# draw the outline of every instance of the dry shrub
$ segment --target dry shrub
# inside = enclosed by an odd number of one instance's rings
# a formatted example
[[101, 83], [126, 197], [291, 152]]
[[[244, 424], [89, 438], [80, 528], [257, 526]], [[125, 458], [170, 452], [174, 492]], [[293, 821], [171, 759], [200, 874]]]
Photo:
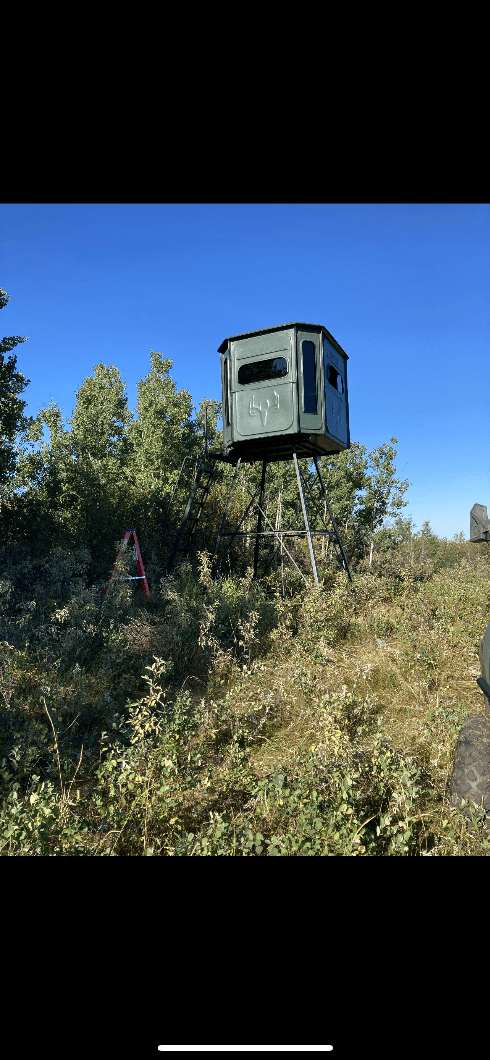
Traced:
[[[478, 646], [490, 616], [490, 551], [436, 547], [432, 539], [420, 546], [403, 545], [398, 556], [377, 557], [371, 569], [361, 563], [355, 577], [356, 597], [343, 571], [326, 578], [326, 592], [311, 587], [283, 600], [274, 590], [274, 579], [253, 581], [250, 570], [242, 576], [212, 579], [208, 554], [198, 556], [197, 573], [185, 563], [143, 604], [128, 586], [118, 588], [97, 617], [96, 593], [73, 581], [65, 598], [25, 595], [19, 612], [6, 574], [3, 593], [6, 642], [0, 649], [0, 675], [5, 717], [13, 720], [3, 738], [8, 747], [1, 777], [6, 794], [0, 831], [4, 855], [205, 856], [486, 856], [490, 846], [481, 832], [470, 833], [447, 799], [457, 733], [465, 716], [483, 703], [474, 678], [479, 671]], [[58, 761], [50, 772], [46, 761], [53, 734], [38, 709], [44, 695], [59, 739], [61, 770], [70, 782], [77, 768], [81, 740], [63, 760], [63, 750], [76, 726], [64, 731], [80, 709], [84, 752], [76, 782], [82, 793], [59, 830]], [[64, 685], [55, 662], [80, 659]], [[31, 638], [21, 649], [10, 645], [20, 629]], [[152, 675], [146, 695], [141, 693], [141, 674]], [[92, 760], [88, 739], [93, 729]], [[136, 689], [127, 691], [133, 675]]]
[[320, 639], [333, 646], [347, 637], [353, 625], [356, 609], [356, 601], [344, 572], [339, 572], [335, 577], [334, 585], [330, 592], [325, 593], [315, 586], [307, 587], [297, 619], [299, 636], [303, 644], [316, 648]]

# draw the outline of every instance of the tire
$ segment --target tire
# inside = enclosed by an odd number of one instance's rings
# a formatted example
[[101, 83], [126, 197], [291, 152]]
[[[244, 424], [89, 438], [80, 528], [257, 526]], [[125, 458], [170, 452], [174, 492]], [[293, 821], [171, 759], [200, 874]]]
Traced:
[[[452, 806], [460, 806], [462, 799], [466, 799], [475, 806], [486, 810], [485, 827], [490, 829], [490, 718], [480, 714], [468, 716], [463, 724], [459, 733], [450, 785], [449, 801]], [[470, 805], [463, 810], [464, 817], [472, 823], [472, 816]]]

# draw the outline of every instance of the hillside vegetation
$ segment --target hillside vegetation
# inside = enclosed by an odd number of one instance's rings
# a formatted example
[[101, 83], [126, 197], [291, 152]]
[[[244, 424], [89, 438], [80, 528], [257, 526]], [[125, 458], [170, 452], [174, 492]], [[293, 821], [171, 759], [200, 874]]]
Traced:
[[[18, 593], [19, 569], [12, 568], [2, 582], [1, 683], [2, 796], [0, 843], [3, 856], [464, 856], [488, 853], [487, 832], [468, 828], [460, 810], [448, 807], [448, 789], [458, 730], [468, 713], [483, 711], [483, 697], [477, 687], [478, 647], [488, 621], [490, 594], [489, 548], [425, 535], [376, 556], [376, 570], [360, 563], [354, 577], [358, 598], [353, 597], [344, 571], [323, 571], [324, 591], [299, 583], [283, 599], [278, 575], [253, 582], [250, 574], [210, 579], [209, 555], [200, 552], [196, 566], [184, 562], [173, 579], [162, 577], [149, 603], [126, 583], [118, 583], [102, 606], [100, 586], [87, 586], [82, 575], [87, 556], [54, 552], [29, 573], [30, 592]], [[57, 597], [61, 580], [65, 589], [62, 607]]]
[[[0, 851], [5, 856], [485, 856], [490, 848], [482, 821], [470, 830], [460, 808], [449, 808], [448, 790], [458, 732], [465, 716], [485, 710], [475, 678], [479, 673], [478, 647], [490, 618], [490, 546], [437, 538], [426, 521], [419, 532], [401, 514], [408, 482], [396, 479], [394, 438], [368, 453], [361, 443], [321, 463], [322, 473], [353, 576], [355, 596], [331, 539], [316, 538], [320, 588], [314, 587], [305, 539], [285, 537], [262, 542], [257, 578], [253, 580], [254, 538], [241, 537], [225, 556], [225, 536], [213, 565], [214, 544], [235, 469], [221, 462], [188, 557], [166, 574], [168, 560], [204, 447], [204, 405], [208, 404], [208, 447], [220, 448], [220, 403], [213, 399], [194, 409], [189, 391], [178, 391], [170, 373], [172, 362], [152, 350], [148, 375], [139, 381], [136, 413], [129, 412], [125, 384], [116, 367], [99, 364], [79, 388], [72, 417], [66, 424], [54, 402], [29, 419], [20, 396], [28, 385], [11, 351], [27, 337], [10, 335], [0, 342]], [[298, 528], [302, 519], [294, 473], [287, 462], [268, 466], [264, 507], [268, 529]], [[103, 597], [119, 543], [127, 527], [136, 528], [151, 592], [147, 601], [134, 581], [117, 580]], [[228, 510], [227, 527], [253, 532], [258, 514], [250, 502], [260, 480], [260, 465], [241, 470]], [[330, 522], [310, 464], [301, 462], [315, 529]], [[118, 570], [121, 578], [135, 574], [129, 551]], [[0, 287], [0, 310], [10, 298]]]

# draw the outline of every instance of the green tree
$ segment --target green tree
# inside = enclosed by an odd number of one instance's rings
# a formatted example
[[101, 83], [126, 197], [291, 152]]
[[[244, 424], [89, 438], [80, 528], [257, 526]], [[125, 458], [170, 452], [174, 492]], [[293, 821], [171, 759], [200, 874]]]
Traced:
[[358, 536], [358, 512], [361, 505], [361, 497], [362, 491], [367, 489], [369, 484], [368, 467], [369, 458], [366, 454], [366, 446], [353, 442], [350, 448], [332, 457], [327, 457], [322, 460], [321, 467], [321, 472], [340, 534], [345, 538], [345, 543], [351, 538], [352, 547]]
[[[67, 504], [66, 492], [69, 479], [69, 469], [74, 465], [74, 460], [71, 433], [64, 428], [62, 413], [54, 401], [43, 407], [32, 421], [24, 437], [24, 445], [20, 446], [15, 481], [16, 492], [25, 498], [30, 495], [36, 495], [43, 509], [59, 516]], [[45, 437], [45, 426], [48, 430], [48, 438]]]
[[196, 446], [196, 427], [192, 420], [193, 406], [189, 390], [178, 390], [170, 374], [173, 362], [154, 350], [150, 354], [151, 367], [145, 378], [139, 380], [136, 416], [131, 425], [130, 434], [132, 445], [132, 473], [135, 485], [144, 494], [156, 492], [165, 493], [174, 481], [184, 456], [195, 454]]
[[94, 367], [94, 375], [86, 378], [76, 394], [76, 404], [68, 425], [72, 428], [68, 437], [56, 435], [54, 441], [63, 450], [64, 517], [73, 529], [77, 528], [80, 542], [90, 549], [93, 559], [92, 575], [103, 576], [116, 539], [120, 537], [124, 529], [125, 513], [128, 507], [128, 471], [131, 453], [131, 443], [128, 436], [132, 417], [127, 404], [126, 384], [117, 368], [100, 363]]
[[[195, 417], [191, 394], [187, 389], [178, 389], [170, 374], [172, 361], [153, 349], [150, 354], [150, 369], [147, 375], [138, 381], [138, 399], [135, 417], [130, 426], [129, 435], [131, 446], [130, 469], [132, 506], [135, 516], [156, 540], [167, 521], [168, 504], [182, 467], [183, 471], [179, 481], [179, 498], [174, 498], [173, 513], [179, 513], [182, 499], [189, 492], [197, 462], [202, 456], [204, 445], [204, 399]], [[208, 401], [208, 449], [220, 445], [220, 432], [216, 429], [222, 406], [216, 401]]]
[[391, 437], [389, 446], [386, 442], [368, 454], [370, 467], [367, 485], [357, 516], [360, 533], [365, 549], [369, 549], [369, 566], [371, 567], [376, 532], [385, 524], [387, 519], [395, 518], [408, 502], [403, 500], [404, 495], [410, 484], [408, 480], [400, 481], [395, 478], [396, 470], [393, 461], [397, 454], [392, 445], [397, 443], [397, 438]]
[[[14, 443], [17, 435], [28, 428], [30, 421], [23, 413], [27, 403], [18, 396], [25, 390], [30, 381], [25, 378], [22, 372], [16, 370], [17, 358], [11, 351], [19, 344], [27, 341], [27, 336], [6, 336], [0, 342], [0, 483], [4, 482], [14, 472], [16, 461], [16, 451]], [[5, 308], [11, 297], [4, 289], [0, 288], [0, 309]]]
[[126, 384], [121, 378], [119, 369], [100, 363], [94, 367], [94, 375], [86, 378], [76, 394], [76, 404], [71, 418], [67, 421], [72, 427], [72, 436], [76, 445], [77, 459], [89, 462], [93, 468], [103, 468], [105, 473], [116, 471], [119, 478], [119, 470], [126, 466], [130, 447], [128, 432], [132, 417], [127, 404]]
[[[323, 458], [320, 465], [322, 475], [337, 526], [349, 558], [353, 560], [361, 559], [369, 554], [371, 567], [375, 536], [388, 520], [396, 518], [401, 508], [407, 504], [403, 497], [409, 485], [408, 481], [402, 482], [396, 479], [394, 460], [396, 453], [391, 444], [385, 444], [368, 453], [364, 445], [353, 442], [351, 448], [333, 456]], [[282, 489], [283, 526], [289, 521], [301, 525], [301, 518], [295, 477], [287, 465], [278, 464], [268, 469], [269, 482], [277, 494]], [[306, 472], [305, 461], [301, 461], [307, 480], [328, 524], [329, 520], [328, 512], [316, 480], [316, 473], [312, 463]], [[310, 508], [314, 525], [314, 508]], [[396, 438], [391, 438], [389, 443], [396, 443]], [[331, 548], [327, 545], [327, 556]]]
[[[182, 479], [182, 496], [176, 498], [173, 513], [178, 520], [183, 496], [189, 491], [196, 462], [201, 456], [204, 448], [204, 400], [195, 416], [191, 396], [187, 390], [178, 390], [170, 375], [171, 361], [152, 350], [150, 372], [138, 385], [138, 403], [135, 418], [128, 409], [125, 383], [114, 366], [96, 365], [92, 376], [86, 378], [77, 392], [74, 412], [65, 427], [61, 411], [53, 402], [42, 409], [31, 424], [18, 465], [10, 523], [18, 528], [23, 542], [30, 524], [52, 543], [71, 548], [78, 545], [89, 549], [93, 557], [91, 578], [104, 577], [114, 558], [114, 545], [128, 526], [135, 525], [143, 552], [150, 547], [153, 557], [162, 552], [162, 533], [168, 501], [184, 458], [188, 457]], [[220, 432], [216, 429], [221, 407], [218, 401], [208, 401], [208, 448], [216, 448], [220, 443]]]
[[[57, 529], [52, 543], [89, 548], [92, 556], [91, 577], [103, 577], [114, 550], [114, 540], [121, 536], [128, 506], [128, 465], [131, 445], [127, 436], [132, 414], [128, 411], [125, 383], [116, 367], [97, 364], [93, 375], [86, 378], [77, 392], [75, 408], [65, 428], [60, 408], [53, 403], [41, 409], [29, 432], [29, 446], [19, 462], [16, 482], [23, 494], [20, 508], [32, 508], [35, 500], [53, 539], [53, 520]], [[43, 437], [46, 427], [48, 438]]]

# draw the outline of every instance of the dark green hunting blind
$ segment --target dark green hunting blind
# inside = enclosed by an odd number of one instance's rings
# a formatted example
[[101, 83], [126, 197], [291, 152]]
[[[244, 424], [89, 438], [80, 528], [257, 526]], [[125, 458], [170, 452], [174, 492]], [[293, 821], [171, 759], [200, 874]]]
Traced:
[[291, 444], [295, 445], [298, 457], [338, 453], [350, 447], [347, 372], [347, 354], [324, 326], [298, 322], [229, 337], [220, 345], [222, 384], [223, 440], [228, 454], [240, 456], [243, 462], [265, 459], [269, 462], [291, 458]]
[[[260, 539], [280, 544], [280, 554], [285, 553], [299, 571], [283, 540], [292, 537], [307, 539], [314, 580], [319, 581], [313, 538], [318, 535], [330, 538], [351, 583], [352, 578], [319, 467], [319, 458], [340, 453], [350, 447], [347, 375], [347, 354], [323, 325], [295, 322], [227, 337], [218, 349], [221, 357], [223, 446], [222, 452], [207, 453], [207, 444], [167, 566], [168, 574], [178, 558], [186, 558], [220, 461], [233, 465], [235, 472], [216, 540], [212, 561], [215, 569], [220, 571], [234, 541], [255, 539], [253, 570], [257, 574]], [[300, 498], [304, 525], [302, 529], [273, 526], [264, 509], [266, 468], [270, 463], [292, 459]], [[238, 477], [249, 493], [240, 469], [242, 464], [262, 462], [261, 484], [235, 530], [224, 529], [232, 495]], [[298, 463], [301, 457], [313, 461], [322, 499], [320, 508]], [[307, 491], [316, 510], [323, 527], [314, 528], [308, 515]], [[258, 511], [257, 530], [246, 529], [243, 524], [252, 506]], [[327, 529], [321, 508], [328, 512], [333, 529]], [[219, 549], [221, 539], [228, 539], [228, 546], [220, 558]]]

